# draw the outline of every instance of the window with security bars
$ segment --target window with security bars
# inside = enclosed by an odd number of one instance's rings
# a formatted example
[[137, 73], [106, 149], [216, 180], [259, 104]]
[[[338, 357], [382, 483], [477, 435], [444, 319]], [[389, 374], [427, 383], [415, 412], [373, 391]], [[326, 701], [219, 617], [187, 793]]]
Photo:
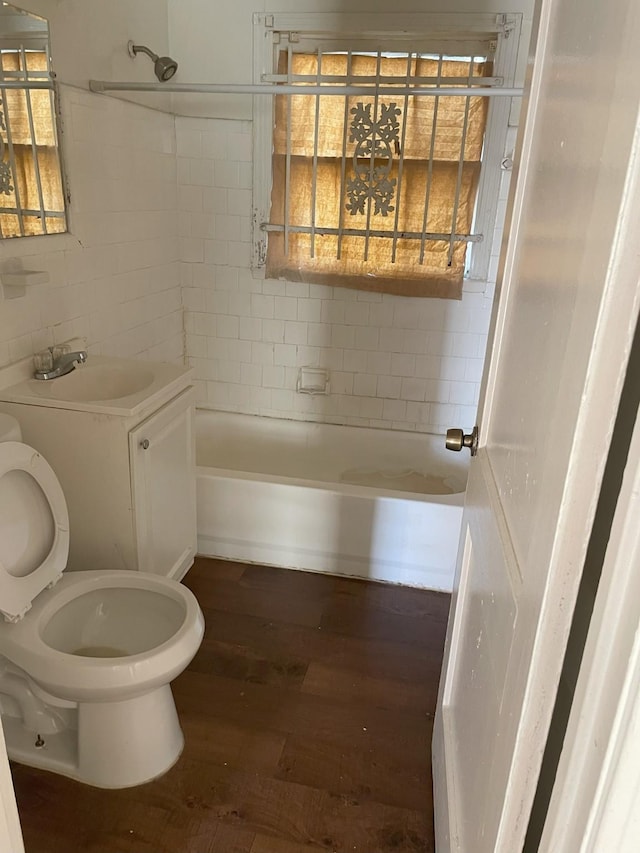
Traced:
[[[56, 132], [54, 93], [50, 76], [48, 51], [25, 49], [24, 44], [16, 47], [3, 48], [0, 42], [0, 234], [3, 238], [49, 234], [65, 232], [67, 228], [63, 187]], [[42, 89], [3, 87], [4, 82], [13, 84], [31, 81], [45, 82], [51, 84]]]
[[[369, 88], [371, 93], [276, 95], [272, 121], [271, 175], [270, 194], [261, 226], [267, 246], [258, 256], [267, 277], [331, 284], [401, 295], [461, 298], [463, 277], [485, 278], [488, 265], [487, 238], [493, 236], [499, 181], [509, 110], [507, 99], [475, 96], [468, 89], [502, 86], [513, 78], [514, 48], [506, 52], [500, 38], [513, 33], [513, 21], [499, 22], [493, 15], [494, 32], [488, 32], [485, 16], [472, 32], [425, 36], [423, 49], [406, 49], [395, 33], [375, 34], [376, 50], [367, 36], [344, 33], [330, 37], [300, 31], [275, 34], [272, 74], [262, 74], [263, 81], [327, 88], [348, 85]], [[465, 88], [461, 95], [437, 94], [437, 89]], [[411, 89], [433, 89], [434, 95], [413, 95]], [[379, 48], [387, 40], [389, 50]], [[504, 77], [510, 62], [510, 78]], [[259, 201], [253, 213], [260, 215]]]

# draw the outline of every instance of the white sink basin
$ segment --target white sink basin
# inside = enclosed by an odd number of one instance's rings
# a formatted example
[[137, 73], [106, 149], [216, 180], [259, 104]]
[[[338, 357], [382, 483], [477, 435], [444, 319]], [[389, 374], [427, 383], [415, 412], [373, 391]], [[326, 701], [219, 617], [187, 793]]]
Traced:
[[83, 402], [98, 402], [124, 398], [149, 388], [154, 380], [154, 372], [142, 363], [129, 362], [126, 366], [88, 363], [75, 369], [70, 373], [53, 380], [31, 380], [29, 384], [34, 394], [50, 399]]
[[90, 355], [88, 362], [76, 368], [67, 375], [51, 380], [37, 380], [33, 378], [33, 367], [30, 359], [18, 364], [25, 378], [17, 382], [14, 368], [9, 368], [11, 381], [2, 384], [3, 373], [0, 369], [0, 401], [123, 416], [138, 415], [161, 405], [187, 388], [191, 381], [191, 369], [181, 365], [120, 359], [116, 358]]

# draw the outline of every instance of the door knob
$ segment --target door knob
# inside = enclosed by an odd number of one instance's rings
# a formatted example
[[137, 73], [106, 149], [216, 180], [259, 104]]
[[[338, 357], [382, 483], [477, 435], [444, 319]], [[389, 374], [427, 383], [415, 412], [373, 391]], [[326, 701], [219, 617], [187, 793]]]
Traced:
[[143, 450], [147, 450], [148, 449], [150, 445], [150, 441], [148, 439], [144, 439], [140, 441], [140, 446]]
[[453, 428], [447, 430], [445, 444], [447, 449], [453, 451], [460, 451], [465, 447], [469, 448], [472, 456], [477, 455], [478, 443], [478, 427], [476, 425], [470, 434], [465, 434], [462, 429]]

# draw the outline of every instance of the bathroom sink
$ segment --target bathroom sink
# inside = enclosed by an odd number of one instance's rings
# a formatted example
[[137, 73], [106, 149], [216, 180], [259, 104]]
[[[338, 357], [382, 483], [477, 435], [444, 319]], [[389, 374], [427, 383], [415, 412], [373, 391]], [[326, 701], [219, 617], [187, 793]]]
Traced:
[[0, 401], [122, 416], [139, 415], [152, 410], [186, 389], [191, 383], [191, 369], [182, 365], [121, 359], [90, 354], [88, 361], [62, 377], [49, 380], [38, 380], [33, 378], [33, 367], [30, 358], [19, 363], [23, 378], [19, 381], [14, 368], [6, 368], [14, 372], [5, 375], [10, 381], [2, 383], [3, 371], [0, 369]]
[[124, 398], [142, 391], [149, 387], [154, 382], [154, 372], [143, 364], [129, 362], [126, 366], [88, 363], [59, 378], [51, 380], [31, 380], [30, 385], [35, 394], [50, 399], [84, 402], [98, 402]]

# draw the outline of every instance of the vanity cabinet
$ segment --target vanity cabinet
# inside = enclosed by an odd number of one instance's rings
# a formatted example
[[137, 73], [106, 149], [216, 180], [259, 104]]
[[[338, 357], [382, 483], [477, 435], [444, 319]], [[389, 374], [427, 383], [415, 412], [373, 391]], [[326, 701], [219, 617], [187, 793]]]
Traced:
[[195, 467], [192, 392], [186, 391], [191, 405], [186, 405], [182, 394], [129, 432], [129, 454], [138, 564], [138, 570], [180, 578], [194, 560], [196, 543]]
[[196, 551], [196, 499], [194, 423], [195, 395], [187, 369], [174, 367], [183, 375], [153, 397], [131, 406], [81, 404], [83, 409], [63, 407], [65, 403], [35, 405], [6, 399], [0, 402], [0, 410], [16, 417], [22, 427], [23, 440], [35, 448], [47, 459], [59, 478], [69, 509], [70, 539], [69, 570], [124, 569], [149, 572], [180, 580], [192, 564]]

